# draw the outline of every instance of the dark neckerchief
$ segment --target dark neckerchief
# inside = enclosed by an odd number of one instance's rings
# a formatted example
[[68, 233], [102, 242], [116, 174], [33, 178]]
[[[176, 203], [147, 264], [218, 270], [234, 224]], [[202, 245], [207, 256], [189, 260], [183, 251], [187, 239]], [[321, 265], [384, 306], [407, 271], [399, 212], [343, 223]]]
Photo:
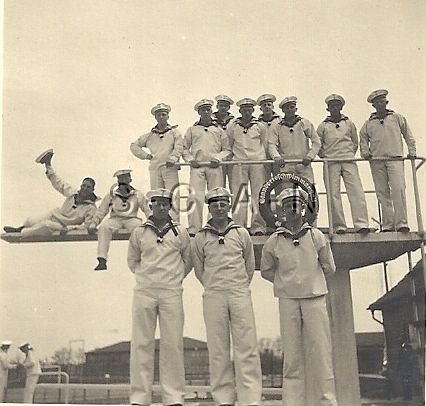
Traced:
[[263, 113], [259, 115], [258, 120], [265, 123], [271, 123], [274, 119], [279, 118], [280, 118], [279, 114], [278, 116], [274, 111], [273, 114], [270, 120], [266, 120]]
[[178, 232], [176, 228], [177, 223], [173, 221], [171, 217], [169, 215], [167, 223], [165, 224], [163, 228], [159, 229], [157, 225], [155, 223], [153, 216], [150, 216], [147, 220], [144, 225], [151, 228], [155, 233], [157, 236], [157, 243], [162, 243], [165, 235], [166, 235], [168, 231], [172, 230], [175, 236], [177, 236]]
[[74, 205], [73, 203], [72, 208], [75, 208], [80, 205], [88, 204], [92, 204], [98, 200], [98, 197], [93, 193], [86, 199], [81, 201], [78, 193], [77, 193], [73, 195], [74, 201]]
[[225, 130], [226, 128], [226, 127], [231, 120], [235, 118], [232, 114], [228, 113], [227, 114], [227, 115], [223, 120], [219, 118], [218, 114], [217, 113], [219, 112], [215, 112], [211, 115], [213, 115], [214, 119], [215, 122]]
[[330, 116], [328, 116], [322, 121], [326, 122], [329, 122], [337, 124], [338, 123], [342, 121], [345, 121], [349, 119], [348, 117], [342, 114], [339, 120], [338, 121], [332, 120], [334, 119]]
[[212, 118], [212, 122], [211, 123], [206, 125], [207, 124], [203, 124], [199, 121], [197, 121], [192, 125], [197, 126], [201, 126], [207, 128], [211, 126], [213, 126], [218, 127], [218, 123], [214, 120]]
[[205, 227], [203, 227], [201, 231], [208, 232], [217, 236], [219, 244], [223, 245], [225, 242], [225, 236], [233, 229], [239, 228], [242, 227], [234, 223], [232, 219], [228, 217], [228, 224], [226, 228], [223, 232], [220, 232], [215, 228], [211, 225], [211, 220], [208, 221]]
[[283, 236], [284, 238], [293, 240], [292, 241], [294, 246], [296, 246], [296, 247], [300, 245], [300, 238], [305, 235], [308, 231], [312, 229], [312, 227], [308, 223], [304, 223], [298, 231], [294, 234], [291, 231], [284, 227], [278, 227], [276, 233]]
[[235, 123], [242, 127], [243, 127], [244, 131], [242, 132], [247, 133], [248, 131], [248, 129], [254, 125], [259, 123], [259, 121], [256, 117], [252, 116], [250, 121], [248, 123], [244, 123], [242, 120], [242, 117], [238, 117], [235, 121]]
[[118, 189], [114, 190], [114, 196], [116, 196], [120, 198], [123, 202], [123, 203], [127, 202], [127, 201], [131, 196], [135, 194], [135, 190], [131, 185], [127, 185], [127, 191], [125, 192], [121, 191], [117, 188]]
[[165, 129], [161, 130], [158, 129], [157, 126], [153, 127], [150, 132], [160, 135], [160, 138], [162, 138], [161, 136], [169, 131], [174, 129], [178, 127], [178, 125], [170, 125], [168, 124]]
[[383, 120], [388, 116], [393, 114], [395, 112], [392, 110], [387, 109], [384, 117], [379, 117], [377, 113], [378, 112], [374, 112], [370, 115], [369, 120], [380, 120], [383, 125], [382, 119]]
[[285, 119], [285, 117], [278, 123], [281, 125], [283, 125], [289, 128], [291, 128], [295, 126], [298, 122], [302, 120], [302, 117], [296, 115], [294, 119], [290, 122]]

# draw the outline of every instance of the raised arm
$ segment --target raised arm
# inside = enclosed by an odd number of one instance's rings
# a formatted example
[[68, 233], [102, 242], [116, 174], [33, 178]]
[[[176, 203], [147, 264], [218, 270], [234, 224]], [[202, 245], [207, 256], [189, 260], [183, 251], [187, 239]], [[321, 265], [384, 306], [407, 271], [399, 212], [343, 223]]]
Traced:
[[66, 197], [69, 197], [77, 193], [78, 191], [77, 189], [64, 181], [58, 176], [52, 166], [47, 166], [46, 169], [46, 175], [47, 177], [51, 183], [54, 189]]

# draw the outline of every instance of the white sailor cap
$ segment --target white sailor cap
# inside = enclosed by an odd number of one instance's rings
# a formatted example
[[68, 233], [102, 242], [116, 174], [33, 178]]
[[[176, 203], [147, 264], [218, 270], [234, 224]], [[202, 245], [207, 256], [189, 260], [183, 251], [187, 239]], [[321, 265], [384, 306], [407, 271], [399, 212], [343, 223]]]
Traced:
[[338, 101], [342, 103], [342, 106], [346, 105], [345, 104], [345, 99], [341, 96], [337, 94], [331, 94], [325, 98], [325, 102], [327, 105], [332, 101]]
[[151, 108], [151, 114], [155, 116], [156, 113], [160, 111], [164, 111], [169, 112], [171, 111], [171, 107], [168, 105], [164, 103], [160, 103]]
[[257, 105], [256, 101], [250, 98], [244, 98], [236, 102], [238, 107], [246, 106], [250, 106], [253, 107]]
[[117, 177], [123, 175], [129, 174], [133, 171], [130, 169], [120, 169], [122, 170], [118, 170], [114, 173], [113, 177]]
[[0, 345], [2, 347], [8, 347], [12, 345], [12, 341], [8, 340], [5, 340], [1, 342]]
[[297, 97], [295, 96], [289, 96], [287, 97], [286, 97], [280, 102], [279, 107], [280, 108], [282, 109], [284, 105], [291, 103], [297, 104]]
[[367, 98], [367, 102], [369, 103], [373, 103], [375, 99], [381, 97], [385, 97], [388, 95], [388, 91], [385, 89], [379, 89], [370, 93], [368, 97]]
[[260, 106], [263, 103], [268, 101], [273, 103], [274, 102], [276, 101], [276, 97], [274, 95], [270, 94], [264, 94], [260, 96], [259, 96], [257, 100], [257, 104]]
[[232, 195], [226, 188], [222, 187], [217, 187], [212, 189], [211, 189], [206, 193], [205, 198], [205, 203], [208, 204], [212, 201], [216, 200], [229, 199], [233, 196]]
[[195, 104], [194, 109], [194, 110], [198, 112], [199, 108], [203, 106], [207, 105], [211, 107], [213, 106], [214, 102], [212, 100], [208, 99], [202, 99]]
[[215, 97], [215, 100], [218, 102], [226, 102], [230, 104], [230, 105], [234, 104], [234, 102], [231, 98], [226, 95], [223, 95], [223, 94]]
[[21, 344], [19, 347], [19, 349], [21, 349], [25, 347], [28, 347], [30, 349], [31, 347], [29, 342], [27, 341], [26, 341], [22, 343]]
[[299, 200], [303, 202], [307, 202], [309, 197], [307, 192], [302, 189], [298, 187], [294, 188], [287, 188], [282, 191], [276, 198], [277, 200], [277, 204], [282, 205], [283, 200], [290, 199]]
[[172, 192], [168, 189], [162, 188], [158, 188], [160, 189], [149, 190], [151, 191], [147, 192], [146, 196], [149, 201], [152, 201], [152, 199], [159, 198], [167, 198], [171, 200], [173, 199], [173, 197]]

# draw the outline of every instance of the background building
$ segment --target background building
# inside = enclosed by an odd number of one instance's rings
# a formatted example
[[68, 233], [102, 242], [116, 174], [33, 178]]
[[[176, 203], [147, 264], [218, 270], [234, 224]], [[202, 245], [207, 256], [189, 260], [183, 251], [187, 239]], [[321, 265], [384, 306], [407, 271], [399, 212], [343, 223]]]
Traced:
[[[97, 349], [86, 353], [86, 361], [83, 374], [85, 382], [103, 382], [107, 381], [116, 383], [129, 381], [130, 341], [124, 341], [102, 348]], [[199, 381], [207, 381], [209, 377], [209, 366], [207, 345], [206, 342], [186, 337], [184, 337], [184, 357], [186, 378], [188, 382]], [[155, 343], [154, 381], [159, 382], [159, 356], [160, 340], [156, 338]]]

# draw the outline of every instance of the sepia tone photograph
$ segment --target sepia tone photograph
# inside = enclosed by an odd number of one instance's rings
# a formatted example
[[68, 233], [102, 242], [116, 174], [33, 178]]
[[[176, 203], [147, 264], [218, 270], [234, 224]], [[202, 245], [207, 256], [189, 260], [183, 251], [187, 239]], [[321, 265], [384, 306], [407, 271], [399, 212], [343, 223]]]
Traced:
[[403, 2], [276, 0], [259, 1], [130, 0], [2, 0], [2, 75], [0, 298], [0, 403], [95, 404], [242, 406], [328, 406], [423, 405], [425, 401], [424, 349], [425, 305], [426, 138], [424, 128], [426, 105], [426, 4], [419, 0]]

